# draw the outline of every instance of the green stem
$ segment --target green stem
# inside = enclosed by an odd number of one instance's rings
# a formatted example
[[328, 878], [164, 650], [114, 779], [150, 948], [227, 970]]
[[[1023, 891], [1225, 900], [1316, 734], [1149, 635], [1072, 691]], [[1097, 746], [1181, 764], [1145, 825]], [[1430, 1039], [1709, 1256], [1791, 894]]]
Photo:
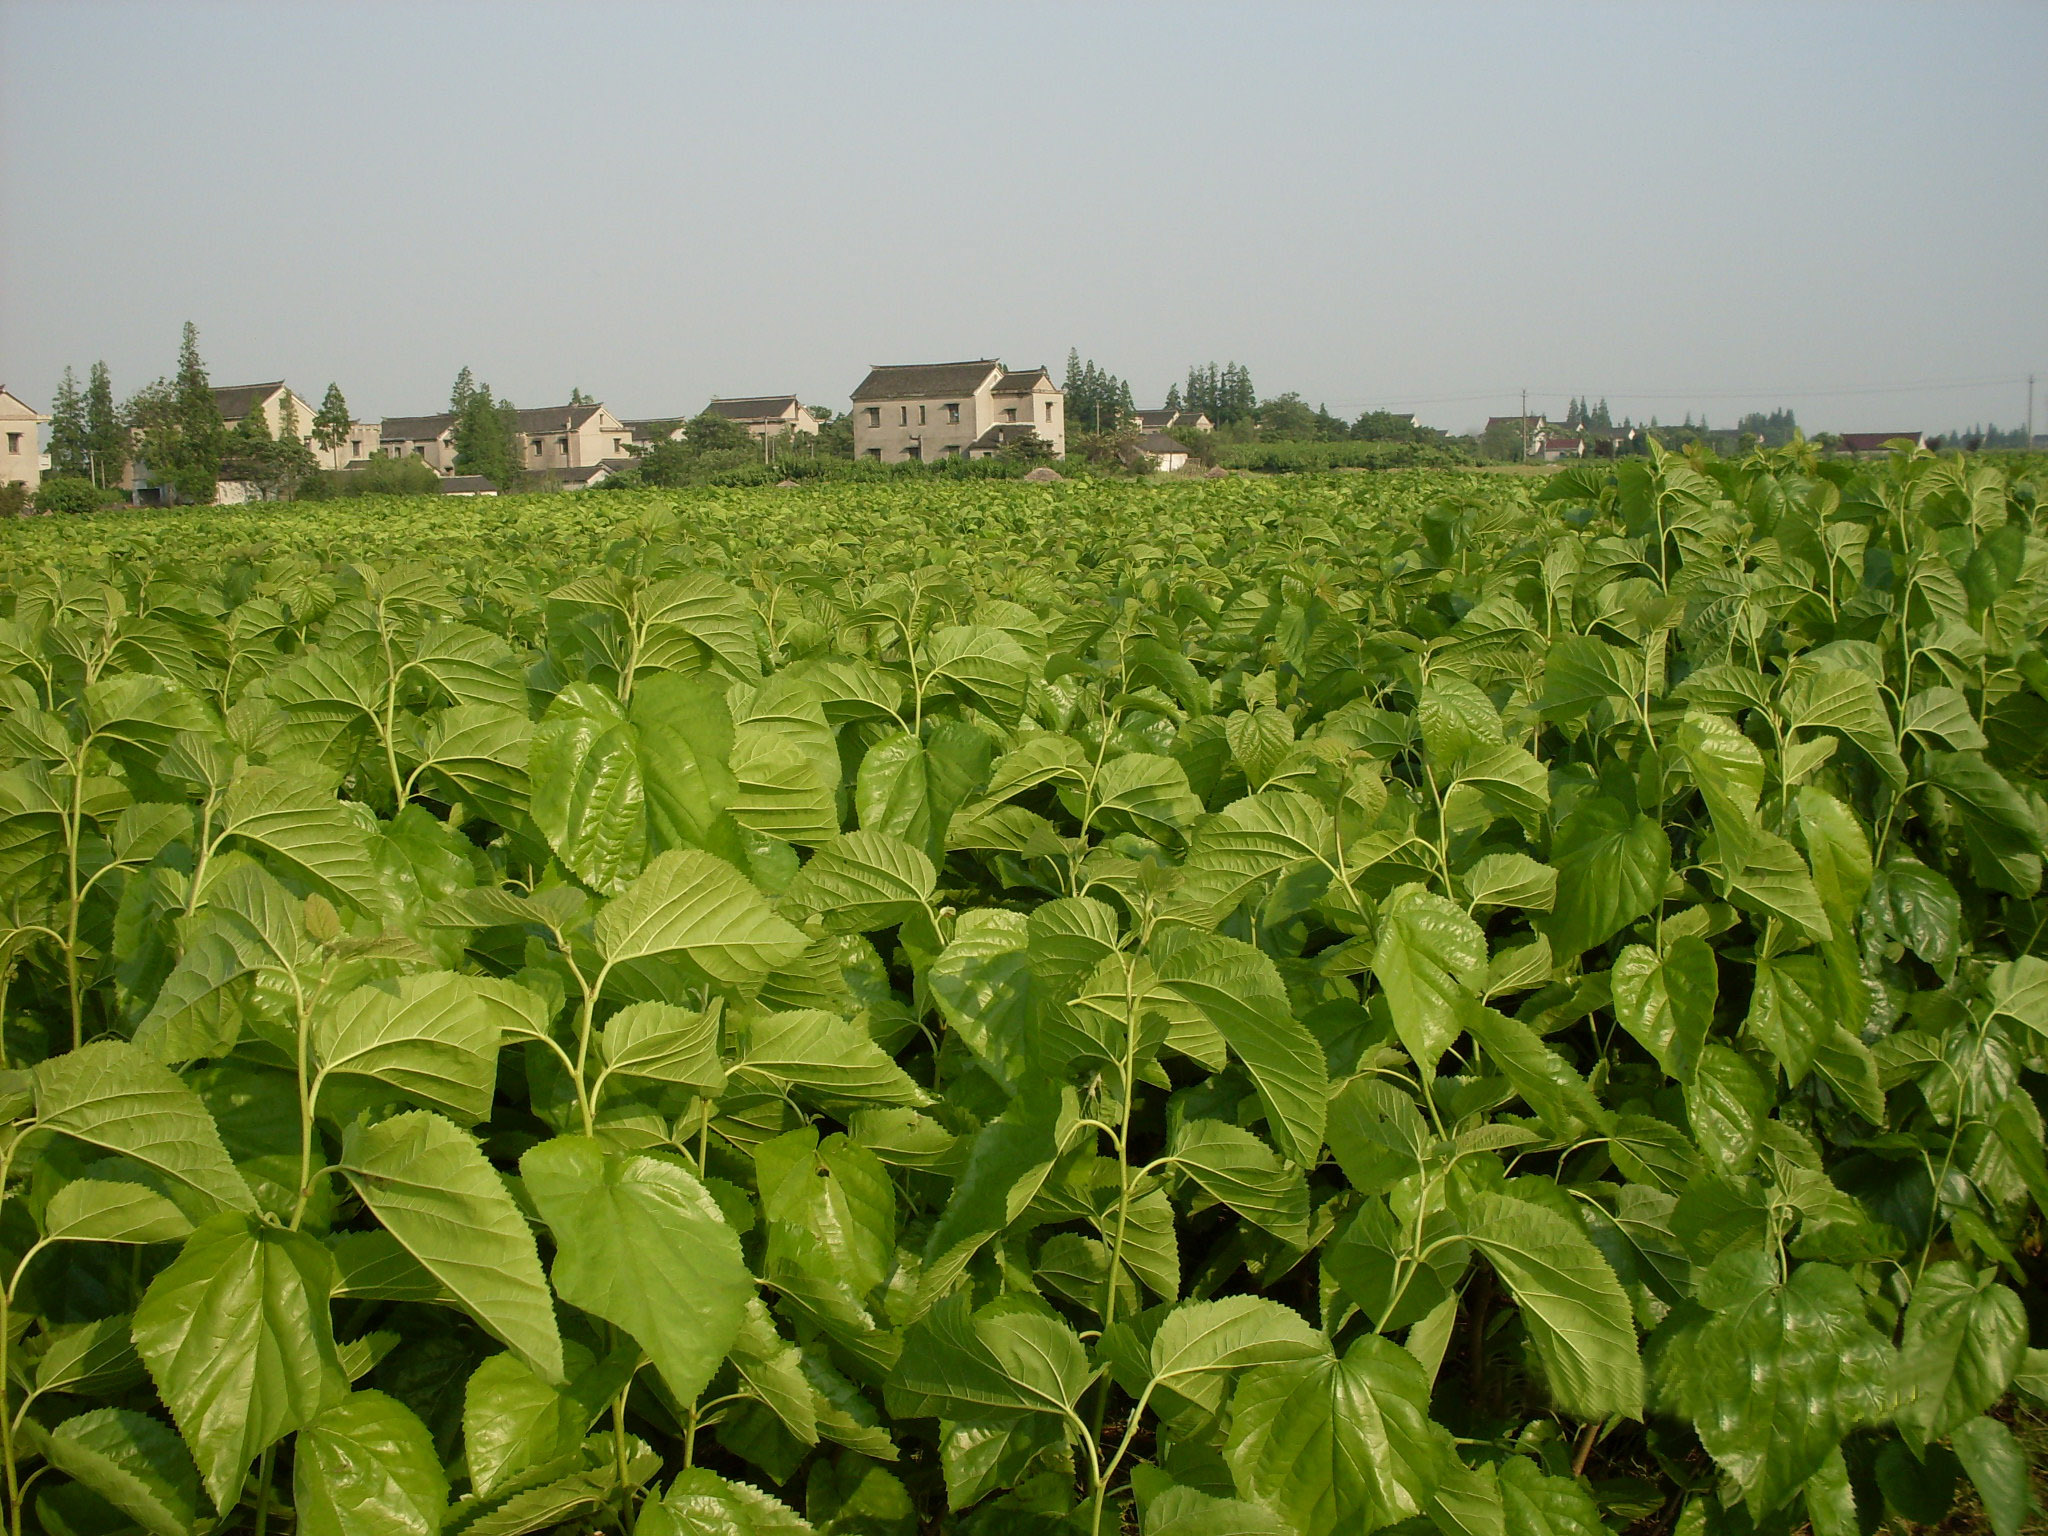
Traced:
[[[611, 968], [608, 960], [600, 970], [594, 983], [586, 983], [580, 970], [571, 958], [569, 963], [583, 991], [583, 1000], [578, 1019], [578, 1047], [573, 1069], [573, 1081], [578, 1097], [585, 1135], [594, 1137], [595, 1107], [593, 1097], [586, 1087], [586, 1072], [592, 1035], [596, 1002]], [[565, 946], [564, 955], [569, 958]]]
[[82, 746], [73, 766], [70, 806], [66, 825], [68, 890], [69, 894], [66, 933], [64, 944], [67, 987], [73, 1051], [82, 1045], [82, 998], [77, 959], [77, 936], [81, 898], [79, 879], [79, 863], [86, 747]]
[[253, 1527], [254, 1536], [266, 1536], [274, 1476], [275, 1443], [264, 1450], [259, 1460], [257, 1475], [258, 1482], [256, 1506]]

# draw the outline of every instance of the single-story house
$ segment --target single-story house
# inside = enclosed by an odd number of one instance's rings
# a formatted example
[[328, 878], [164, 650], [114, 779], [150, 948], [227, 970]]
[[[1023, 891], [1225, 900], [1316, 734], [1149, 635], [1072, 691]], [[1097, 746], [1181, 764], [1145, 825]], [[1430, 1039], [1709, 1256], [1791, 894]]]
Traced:
[[597, 463], [570, 467], [545, 472], [548, 478], [566, 490], [584, 490], [600, 485], [622, 471], [634, 467], [636, 461], [629, 456], [602, 460]]
[[1162, 431], [1146, 431], [1139, 434], [1137, 444], [1140, 451], [1155, 460], [1159, 472], [1173, 472], [1185, 467], [1190, 456], [1186, 446]]
[[1529, 451], [1530, 457], [1549, 462], [1570, 458], [1584, 457], [1586, 450], [1585, 438], [1551, 431], [1532, 438]]

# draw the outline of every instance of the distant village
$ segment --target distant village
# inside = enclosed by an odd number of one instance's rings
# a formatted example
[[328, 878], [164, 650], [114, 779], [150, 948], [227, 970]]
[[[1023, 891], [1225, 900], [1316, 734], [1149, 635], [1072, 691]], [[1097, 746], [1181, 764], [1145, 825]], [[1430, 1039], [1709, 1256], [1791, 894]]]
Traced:
[[[1058, 461], [1068, 455], [1069, 395], [1043, 366], [1012, 369], [996, 358], [872, 366], [852, 392], [847, 413], [803, 402], [796, 393], [713, 397], [695, 413], [625, 419], [578, 391], [569, 403], [505, 412], [522, 484], [569, 491], [589, 489], [636, 472], [653, 449], [682, 442], [698, 422], [726, 423], [730, 442], [757, 444], [763, 461], [818, 447], [821, 432], [833, 434], [836, 453], [856, 459], [891, 464], [1020, 456]], [[462, 419], [458, 411], [367, 419], [348, 418], [337, 389], [318, 407], [282, 380], [209, 388], [224, 434], [303, 445], [310, 467], [346, 479], [404, 460], [433, 473], [432, 486], [447, 495], [497, 495], [503, 480], [474, 472], [457, 447]], [[1469, 444], [1473, 457], [1544, 463], [1641, 453], [1653, 425], [1611, 423], [1606, 406], [1575, 401], [1563, 421], [1541, 414], [1491, 417], [1473, 438], [1455, 439], [1423, 427], [1412, 412], [1369, 412], [1406, 436]], [[1198, 467], [1199, 448], [1219, 426], [1206, 410], [1184, 403], [1177, 385], [1161, 408], [1134, 408], [1126, 385], [1109, 379], [1123, 394], [1112, 410], [1126, 460], [1149, 472], [1174, 473]], [[53, 416], [0, 384], [0, 488], [15, 484], [32, 497], [52, 466], [52, 444], [44, 441]], [[171, 476], [152, 471], [143, 428], [125, 424], [121, 448], [84, 467], [97, 493], [148, 505], [176, 499]], [[1925, 431], [1850, 432], [1827, 440], [1831, 452], [1873, 454], [1900, 440], [1926, 447]], [[222, 505], [266, 498], [275, 487], [236, 475], [229, 455], [212, 498]], [[1688, 417], [1685, 434], [1723, 453], [1738, 452], [1762, 439], [1740, 430], [1694, 430]], [[1102, 405], [1098, 400], [1075, 431], [1101, 430]]]

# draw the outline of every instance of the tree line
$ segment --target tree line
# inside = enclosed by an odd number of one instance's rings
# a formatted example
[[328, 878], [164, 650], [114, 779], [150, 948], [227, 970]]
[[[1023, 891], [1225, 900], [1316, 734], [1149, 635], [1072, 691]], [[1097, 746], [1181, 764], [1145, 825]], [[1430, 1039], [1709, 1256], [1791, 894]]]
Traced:
[[286, 498], [298, 494], [320, 475], [314, 447], [332, 451], [346, 441], [352, 426], [346, 401], [337, 385], [329, 384], [320, 408], [302, 428], [289, 395], [275, 433], [259, 405], [230, 427], [223, 419], [199, 347], [196, 325], [184, 324], [175, 372], [141, 387], [117, 407], [109, 368], [103, 360], [92, 364], [82, 390], [74, 369], [66, 367], [52, 402], [49, 447], [52, 474], [37, 494], [38, 505], [53, 509], [95, 504], [123, 482], [132, 463], [146, 466], [151, 481], [186, 503], [212, 502], [223, 479], [253, 483], [267, 498]]

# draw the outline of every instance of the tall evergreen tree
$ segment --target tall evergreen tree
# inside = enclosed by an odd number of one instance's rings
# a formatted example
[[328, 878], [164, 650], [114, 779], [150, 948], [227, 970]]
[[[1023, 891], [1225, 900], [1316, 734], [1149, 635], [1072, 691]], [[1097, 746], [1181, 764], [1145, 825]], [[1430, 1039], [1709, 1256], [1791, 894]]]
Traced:
[[1169, 385], [1164, 404], [1166, 410], [1175, 411], [1184, 408], [1179, 384]]
[[301, 433], [294, 397], [288, 391], [283, 402], [278, 434], [269, 459], [268, 491], [271, 495], [296, 497], [301, 486], [317, 472], [319, 466], [310, 446]]
[[[519, 429], [516, 409], [510, 401], [495, 401], [488, 385], [471, 383], [454, 427], [457, 472], [484, 476], [501, 491], [515, 490], [525, 479], [523, 439]], [[465, 368], [463, 383], [469, 379]]]
[[477, 389], [471, 369], [465, 365], [458, 374], [451, 391], [450, 412], [458, 417], [462, 417]]
[[116, 404], [109, 370], [104, 361], [98, 361], [90, 369], [86, 397], [86, 436], [92, 478], [102, 487], [112, 486], [124, 478], [129, 456], [130, 437]]
[[1067, 421], [1074, 427], [1091, 432], [1113, 433], [1124, 430], [1135, 417], [1133, 398], [1127, 381], [1103, 369], [1091, 359], [1083, 362], [1076, 351], [1070, 350], [1064, 385]]
[[587, 395], [577, 386], [573, 386], [568, 403], [571, 407], [585, 407], [595, 405], [597, 402]]
[[338, 449], [348, 440], [352, 427], [348, 406], [337, 384], [330, 381], [320, 407], [312, 423], [312, 442], [322, 450], [338, 459]]
[[209, 503], [215, 498], [226, 435], [208, 373], [199, 352], [197, 326], [189, 320], [183, 326], [175, 386], [180, 445], [175, 472], [179, 497], [194, 503]]
[[89, 474], [90, 447], [85, 399], [78, 386], [74, 371], [66, 366], [52, 402], [48, 451], [53, 473], [84, 476]]
[[131, 421], [142, 433], [141, 453], [156, 484], [172, 492], [178, 500], [193, 503], [210, 503], [216, 494], [222, 459], [229, 443], [198, 347], [196, 327], [189, 321], [184, 326], [176, 376], [139, 391], [131, 402]]
[[1190, 366], [1183, 399], [1188, 408], [1201, 410], [1219, 425], [1251, 419], [1258, 408], [1258, 399], [1248, 367], [1232, 361], [1220, 367], [1215, 363]]

